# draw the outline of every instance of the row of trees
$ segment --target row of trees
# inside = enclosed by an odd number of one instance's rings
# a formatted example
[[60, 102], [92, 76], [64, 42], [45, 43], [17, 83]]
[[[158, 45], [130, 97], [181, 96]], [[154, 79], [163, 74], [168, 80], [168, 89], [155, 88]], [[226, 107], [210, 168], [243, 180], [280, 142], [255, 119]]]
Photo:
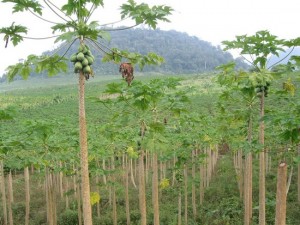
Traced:
[[[246, 128], [245, 134], [247, 145], [239, 140], [235, 164], [241, 179], [239, 186], [241, 194], [244, 198], [244, 224], [251, 224], [253, 205], [252, 193], [253, 189], [252, 182], [253, 166], [253, 150], [259, 147], [259, 224], [262, 225], [266, 224], [266, 186], [265, 181], [268, 168], [270, 154], [275, 154], [278, 161], [279, 169], [278, 175], [284, 176], [278, 178], [278, 189], [283, 189], [284, 194], [280, 193], [277, 196], [277, 205], [278, 209], [276, 217], [275, 224], [285, 224], [286, 195], [288, 191], [286, 188], [286, 165], [290, 164], [293, 169], [293, 159], [297, 158], [297, 153], [299, 142], [299, 118], [294, 118], [293, 125], [280, 128], [284, 130], [279, 132], [278, 136], [283, 136], [286, 146], [283, 151], [289, 151], [289, 156], [282, 154], [282, 148], [275, 145], [267, 149], [265, 134], [266, 126], [265, 121], [272, 120], [274, 115], [266, 115], [265, 110], [268, 96], [273, 94], [270, 90], [271, 85], [280, 78], [283, 83], [283, 91], [278, 94], [275, 101], [281, 99], [289, 101], [293, 101], [292, 105], [294, 104], [295, 85], [290, 78], [286, 77], [288, 73], [297, 68], [299, 64], [299, 57], [295, 56], [291, 57], [291, 61], [286, 65], [280, 65], [277, 69], [271, 70], [278, 63], [267, 67], [268, 58], [272, 55], [278, 55], [286, 48], [299, 45], [299, 39], [291, 40], [281, 40], [267, 31], [260, 31], [252, 36], [243, 35], [238, 37], [233, 41], [224, 41], [225, 49], [239, 49], [242, 56], [253, 66], [252, 71], [248, 72], [242, 71], [236, 71], [233, 64], [224, 65], [219, 67], [221, 73], [218, 78], [219, 83], [226, 88], [222, 96], [227, 99], [226, 113], [232, 110]], [[282, 125], [291, 120], [289, 112], [281, 113], [281, 117], [276, 117], [276, 122]], [[241, 102], [243, 105], [243, 113], [237, 110], [235, 102]], [[258, 126], [258, 141], [253, 137], [255, 133], [255, 126]], [[290, 93], [293, 97], [282, 96], [283, 92]], [[273, 112], [276, 116], [279, 110], [276, 106]], [[274, 124], [270, 122], [271, 129], [274, 129]], [[243, 154], [245, 157], [245, 161], [240, 160]], [[255, 124], [257, 116], [259, 123]], [[269, 102], [273, 107], [274, 102]], [[295, 108], [290, 105], [288, 107]], [[242, 167], [244, 169], [241, 174]], [[280, 145], [283, 143], [276, 143]], [[244, 152], [242, 154], [238, 151]]]
[[[197, 216], [197, 201], [203, 202], [205, 188], [208, 186], [218, 157], [217, 145], [208, 135], [208, 130], [199, 137], [199, 134], [189, 135], [198, 126], [200, 115], [194, 118], [194, 122], [186, 119], [191, 116], [184, 113], [189, 106], [187, 98], [181, 90], [175, 90], [179, 84], [178, 80], [172, 79], [168, 80], [154, 80], [147, 84], [135, 82], [129, 90], [123, 83], [109, 85], [105, 92], [119, 96], [115, 99], [95, 99], [109, 108], [108, 111], [117, 113], [97, 117], [105, 123], [96, 125], [91, 128], [90, 154], [89, 158], [91, 183], [97, 183], [91, 188], [99, 194], [99, 187], [109, 187], [110, 201], [113, 206], [112, 219], [114, 224], [118, 224], [117, 207], [117, 199], [124, 198], [117, 194], [118, 184], [124, 184], [125, 200], [127, 211], [127, 223], [130, 224], [130, 200], [127, 193], [138, 188], [140, 206], [141, 224], [147, 224], [148, 210], [146, 206], [146, 193], [150, 182], [152, 182], [154, 221], [159, 225], [159, 208], [160, 202], [158, 196], [163, 197], [161, 191], [169, 186], [173, 186], [178, 194], [178, 202], [184, 197], [184, 218], [181, 218], [181, 205], [178, 209], [178, 223], [182, 220], [187, 224], [188, 216], [188, 177], [193, 176], [193, 217]], [[78, 144], [72, 123], [58, 121], [54, 124], [43, 121], [26, 123], [24, 127], [20, 125], [19, 130], [24, 129], [21, 133], [12, 135], [3, 131], [2, 136], [1, 149], [6, 151], [1, 154], [6, 167], [12, 170], [25, 168], [24, 173], [29, 176], [28, 169], [32, 164], [38, 170], [44, 173], [44, 177], [47, 207], [47, 220], [49, 224], [56, 224], [58, 202], [63, 199], [68, 209], [71, 199], [77, 200], [79, 221], [82, 215], [80, 207], [81, 203], [79, 176], [78, 155]], [[29, 218], [29, 197], [26, 201], [27, 214], [25, 218]], [[13, 121], [2, 122], [8, 127], [16, 123]], [[12, 200], [8, 199], [9, 205], [4, 207], [11, 211]], [[97, 204], [97, 215], [100, 216], [99, 200]], [[9, 225], [13, 215], [6, 216]], [[199, 143], [198, 138], [205, 138], [204, 143]], [[72, 190], [74, 195], [62, 195]], [[200, 178], [201, 183], [196, 182], [196, 176]], [[8, 185], [11, 194], [12, 185]], [[3, 180], [10, 176], [2, 176]], [[173, 147], [169, 147], [172, 141]], [[201, 193], [199, 198], [197, 192]], [[192, 162], [192, 167], [188, 166]]]
[[[247, 216], [247, 211], [253, 208], [251, 188], [251, 164], [249, 165], [249, 156], [258, 155], [262, 146], [258, 141], [259, 109], [259, 101], [255, 88], [251, 87], [251, 98], [240, 90], [246, 80], [244, 75], [238, 79], [239, 85], [234, 82], [235, 72], [231, 70], [233, 77], [228, 72], [217, 77], [222, 84], [228, 83], [217, 108], [211, 108], [206, 101], [201, 107], [190, 105], [187, 97], [191, 90], [182, 91], [182, 87], [178, 89], [179, 81], [174, 79], [154, 80], [147, 84], [135, 81], [129, 89], [125, 83], [112, 83], [107, 86], [106, 96], [94, 99], [100, 103], [99, 108], [107, 108], [107, 111], [97, 110], [96, 123], [90, 127], [89, 156], [91, 183], [97, 183], [91, 186], [92, 191], [91, 196], [97, 210], [94, 215], [101, 216], [101, 206], [95, 193], [101, 193], [101, 198], [109, 198], [108, 202], [113, 206], [112, 216], [113, 224], [118, 224], [118, 203], [123, 197], [127, 207], [127, 223], [130, 224], [130, 213], [136, 207], [130, 206], [133, 200], [128, 197], [130, 192], [139, 190], [139, 211], [144, 224], [149, 220], [149, 202], [145, 202], [147, 192], [157, 193], [157, 189], [151, 187], [160, 187], [159, 196], [161, 200], [153, 199], [151, 205], [156, 207], [156, 213], [152, 215], [158, 220], [164, 195], [163, 189], [172, 186], [178, 195], [178, 223], [186, 224], [189, 217], [198, 218], [205, 191], [209, 184], [218, 158], [218, 143], [226, 143], [230, 147], [236, 168], [241, 198], [244, 198], [245, 210], [245, 220], [252, 220]], [[66, 209], [70, 207], [70, 202], [76, 201], [78, 205], [78, 222], [82, 216], [80, 207], [82, 199], [80, 192], [80, 183], [77, 133], [71, 121], [61, 118], [54, 123], [50, 121], [29, 122], [23, 125], [16, 121], [3, 120], [13, 118], [13, 111], [8, 109], [1, 112], [2, 123], [1, 144], [3, 164], [9, 169], [4, 178], [8, 184], [12, 184], [11, 171], [23, 169], [26, 178], [32, 165], [45, 176], [40, 180], [45, 183], [46, 200], [48, 224], [56, 224], [58, 201], [64, 201]], [[280, 79], [272, 82], [272, 88], [266, 101], [269, 105], [268, 112], [272, 112], [266, 120], [268, 127], [265, 147], [268, 151], [266, 173], [272, 167], [271, 161], [284, 162], [289, 165], [290, 178], [293, 174], [292, 167], [297, 166], [297, 147], [299, 140], [297, 129], [299, 118], [296, 112], [299, 107], [297, 97], [291, 95], [291, 88], [281, 91]], [[7, 185], [7, 201], [3, 207], [9, 209], [6, 213], [8, 222], [14, 218], [11, 208], [14, 204], [10, 193], [14, 193], [12, 185]], [[292, 109], [288, 119], [284, 110], [278, 110], [277, 105], [272, 103], [274, 99], [285, 100], [282, 104]], [[17, 126], [20, 133], [13, 134], [9, 128]], [[107, 187], [109, 195], [103, 195], [99, 188]], [[189, 205], [192, 205], [192, 213], [188, 214]], [[29, 198], [26, 197], [27, 207], [30, 208]], [[26, 218], [34, 212], [27, 211]], [[286, 184], [284, 177], [280, 184]], [[192, 192], [192, 197], [187, 196], [188, 192]], [[252, 126], [248, 116], [252, 116]], [[2, 188], [3, 197], [6, 190]], [[26, 194], [29, 188], [24, 188]], [[268, 224], [273, 220], [267, 219]], [[251, 139], [248, 132], [252, 132]], [[117, 186], [121, 184], [124, 189]], [[27, 182], [23, 184], [29, 186]]]

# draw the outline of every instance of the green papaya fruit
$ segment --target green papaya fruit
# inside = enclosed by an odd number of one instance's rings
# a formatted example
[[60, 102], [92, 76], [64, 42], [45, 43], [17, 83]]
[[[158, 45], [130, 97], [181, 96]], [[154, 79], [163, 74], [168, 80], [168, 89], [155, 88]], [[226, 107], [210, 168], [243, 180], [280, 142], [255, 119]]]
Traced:
[[72, 54], [70, 58], [71, 63], [72, 62], [76, 62], [77, 60], [77, 54], [75, 53], [76, 54]]
[[88, 65], [92, 65], [94, 61], [93, 57], [89, 56], [86, 56], [86, 58], [88, 61]]
[[79, 61], [83, 61], [85, 58], [83, 53], [81, 52], [80, 51], [77, 55], [77, 60]]
[[81, 44], [78, 49], [78, 52], [82, 52], [84, 49], [84, 45]]
[[83, 46], [82, 54], [83, 52], [83, 54], [87, 54], [88, 51], [87, 46]]
[[90, 50], [89, 50], [84, 54], [87, 56], [92, 56], [92, 54]]
[[88, 65], [84, 67], [83, 70], [84, 73], [89, 74], [91, 73], [91, 67]]
[[82, 69], [83, 67], [81, 62], [76, 62], [74, 66], [76, 71], [78, 71]]
[[83, 58], [85, 59], [81, 62], [82, 64], [82, 66], [86, 66], [89, 65], [89, 62], [87, 58]]

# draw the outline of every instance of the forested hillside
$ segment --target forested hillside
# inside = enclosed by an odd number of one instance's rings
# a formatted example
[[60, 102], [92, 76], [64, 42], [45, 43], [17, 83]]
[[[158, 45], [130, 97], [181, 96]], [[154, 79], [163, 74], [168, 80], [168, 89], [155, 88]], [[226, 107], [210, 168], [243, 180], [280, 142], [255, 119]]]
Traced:
[[[126, 30], [112, 33], [112, 40], [108, 47], [116, 47], [143, 54], [150, 52], [154, 52], [164, 57], [166, 62], [159, 67], [145, 68], [145, 71], [152, 71], [168, 73], [197, 73], [207, 71], [212, 71], [216, 66], [234, 60], [231, 54], [223, 52], [221, 48], [213, 46], [208, 42], [200, 40], [196, 37], [172, 30], [172, 31], [153, 30], [141, 29], [137, 29], [133, 30]], [[242, 66], [246, 66], [246, 64], [239, 63]]]
[[[172, 31], [153, 30], [145, 29], [133, 29], [131, 30], [124, 30], [111, 33], [111, 41], [108, 43], [103, 43], [103, 40], [98, 40], [104, 45], [111, 48], [115, 47], [126, 50], [143, 54], [150, 52], [154, 52], [164, 57], [165, 63], [160, 66], [146, 66], [143, 70], [143, 72], [152, 72], [168, 74], [182, 74], [199, 73], [207, 71], [212, 71], [217, 66], [234, 60], [231, 54], [223, 51], [220, 47], [216, 47], [206, 41], [201, 40], [196, 37], [183, 33], [172, 30]], [[96, 75], [118, 74], [118, 65], [111, 63], [102, 63], [103, 53], [95, 49], [94, 49], [93, 53], [96, 58], [96, 62], [94, 68]], [[66, 57], [77, 51], [75, 43], [69, 50]], [[247, 65], [240, 60], [238, 60], [239, 67], [247, 67]], [[60, 50], [61, 55], [66, 51], [66, 47]], [[50, 55], [54, 52], [49, 51], [44, 53]], [[5, 81], [3, 77], [0, 81]], [[136, 71], [140, 71], [137, 67]], [[43, 77], [47, 76], [45, 73]]]

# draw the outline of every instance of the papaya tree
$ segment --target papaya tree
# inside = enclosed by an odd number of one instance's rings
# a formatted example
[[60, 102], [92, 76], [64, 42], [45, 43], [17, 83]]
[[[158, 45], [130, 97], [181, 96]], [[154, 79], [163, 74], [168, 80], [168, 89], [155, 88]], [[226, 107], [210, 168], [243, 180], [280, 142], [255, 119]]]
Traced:
[[144, 162], [149, 152], [151, 156], [152, 168], [152, 195], [153, 217], [153, 224], [160, 225], [159, 195], [159, 156], [162, 155], [162, 148], [167, 141], [166, 136], [166, 125], [169, 119], [171, 120], [174, 114], [184, 111], [188, 100], [186, 93], [182, 90], [177, 90], [177, 86], [179, 85], [179, 80], [172, 78], [167, 79], [154, 79], [147, 83], [135, 82], [129, 89], [124, 87], [122, 83], [112, 83], [107, 86], [106, 93], [119, 96], [115, 99], [110, 99], [100, 100], [101, 103], [108, 105], [113, 108], [114, 105], [121, 105], [120, 110], [111, 109], [112, 112], [117, 112], [117, 116], [123, 118], [128, 118], [128, 113], [135, 117], [131, 126], [135, 126], [139, 132], [136, 132], [134, 140], [137, 140], [134, 147], [137, 149], [138, 159], [138, 174], [139, 202], [141, 218], [140, 224], [147, 225], [146, 191], [145, 182], [145, 174], [146, 174]]
[[[104, 7], [104, 0], [79, 0], [73, 1], [69, 0], [58, 5], [49, 0], [43, 2], [31, 0], [2, 0], [1, 3], [9, 3], [13, 4], [12, 13], [32, 14], [34, 19], [44, 21], [46, 25], [51, 25], [50, 29], [53, 33], [54, 42], [63, 42], [62, 46], [68, 49], [61, 55], [58, 54], [37, 56], [38, 55], [29, 55], [25, 60], [7, 68], [7, 76], [9, 80], [13, 80], [15, 76], [19, 75], [25, 79], [29, 76], [31, 72], [39, 73], [46, 71], [50, 76], [67, 71], [67, 60], [64, 56], [73, 44], [78, 45], [78, 52], [72, 55], [70, 60], [74, 63], [74, 72], [79, 75], [79, 127], [80, 133], [79, 138], [81, 157], [81, 172], [84, 224], [88, 225], [92, 224], [92, 216], [90, 200], [90, 187], [89, 183], [87, 134], [85, 108], [84, 94], [85, 80], [94, 75], [92, 66], [95, 60], [90, 48], [105, 54], [103, 61], [109, 61], [120, 62], [125, 58], [142, 67], [147, 64], [158, 64], [162, 62], [163, 58], [153, 53], [143, 55], [136, 53], [132, 53], [114, 48], [109, 48], [103, 44], [102, 40], [109, 40], [109, 32], [118, 30], [127, 29], [143, 24], [155, 29], [159, 21], [164, 21], [168, 22], [167, 16], [171, 14], [172, 10], [169, 6], [150, 6], [144, 3], [138, 4], [133, 0], [129, 0], [120, 7], [121, 20], [129, 18], [133, 20], [134, 25], [126, 28], [107, 29], [106, 25], [102, 25], [97, 21], [91, 21], [99, 8]], [[12, 43], [15, 46], [27, 38], [42, 39], [45, 37], [28, 37], [27, 34], [30, 28], [14, 22], [8, 27], [0, 28], [0, 32], [4, 37], [5, 45], [9, 47]], [[43, 13], [46, 9], [53, 13], [54, 19], [45, 18]]]
[[10, 200], [7, 201], [6, 194], [4, 166], [4, 160], [9, 154], [9, 148], [10, 142], [8, 141], [6, 136], [7, 134], [3, 128], [4, 127], [5, 129], [5, 124], [10, 122], [14, 120], [16, 110], [8, 106], [8, 108], [2, 109], [0, 107], [0, 124], [2, 129], [0, 129], [1, 138], [0, 139], [0, 183], [1, 183], [0, 187], [2, 199], [2, 212], [3, 222], [5, 225], [10, 224], [14, 223], [13, 222]]
[[[265, 129], [264, 119], [265, 113], [265, 99], [268, 95], [269, 90], [268, 89], [274, 78], [275, 72], [271, 71], [272, 67], [278, 64], [281, 60], [272, 65], [268, 65], [268, 58], [273, 55], [278, 56], [280, 52], [285, 52], [287, 48], [294, 47], [299, 44], [299, 39], [289, 40], [280, 39], [266, 30], [256, 32], [254, 35], [249, 36], [247, 35], [236, 36], [236, 40], [232, 41], [222, 41], [225, 47], [224, 50], [230, 50], [234, 49], [238, 50], [240, 54], [252, 67], [250, 72], [251, 76], [247, 75], [243, 77], [243, 73], [237, 73], [238, 79], [248, 79], [256, 90], [259, 101], [259, 141], [261, 148], [259, 155], [260, 166], [259, 187], [259, 225], [265, 225], [266, 221], [265, 198], [266, 200], [265, 187], [265, 165], [266, 159], [265, 139], [264, 135]], [[252, 215], [252, 211], [247, 214], [251, 219]], [[245, 224], [249, 224], [251, 220], [247, 219]], [[292, 48], [288, 54], [289, 55], [294, 50]], [[228, 68], [223, 68], [225, 72], [228, 71]]]

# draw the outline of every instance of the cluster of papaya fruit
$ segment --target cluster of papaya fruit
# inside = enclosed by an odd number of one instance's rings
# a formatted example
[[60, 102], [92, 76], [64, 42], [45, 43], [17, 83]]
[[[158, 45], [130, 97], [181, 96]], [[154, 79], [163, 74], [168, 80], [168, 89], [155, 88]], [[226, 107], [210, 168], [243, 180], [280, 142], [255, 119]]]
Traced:
[[269, 88], [270, 84], [270, 82], [266, 82], [266, 85], [257, 85], [255, 89], [256, 89], [257, 96], [261, 96], [262, 94], [263, 92], [264, 94], [264, 96], [267, 97], [268, 95]]
[[81, 44], [78, 49], [78, 52], [72, 55], [71, 54], [70, 61], [74, 63], [74, 71], [75, 73], [79, 73], [82, 71], [85, 76], [86, 80], [88, 80], [90, 75], [93, 76], [93, 71], [91, 67], [94, 61], [94, 57], [91, 52], [88, 46], [83, 44]]

